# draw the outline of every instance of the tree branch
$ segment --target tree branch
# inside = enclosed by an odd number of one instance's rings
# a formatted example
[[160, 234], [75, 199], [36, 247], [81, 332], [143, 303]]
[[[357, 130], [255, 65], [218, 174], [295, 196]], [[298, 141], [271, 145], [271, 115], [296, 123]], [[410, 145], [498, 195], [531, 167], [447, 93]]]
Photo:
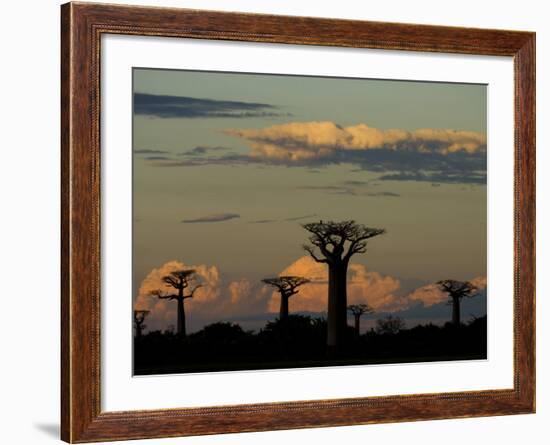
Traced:
[[162, 291], [158, 290], [156, 290], [151, 292], [150, 291], [150, 296], [152, 296], [156, 297], [160, 299], [171, 299], [169, 300], [177, 299], [178, 297], [178, 295], [172, 294], [163, 294]]
[[316, 262], [321, 263], [328, 263], [328, 259], [323, 259], [319, 258], [315, 255], [314, 250], [313, 248], [307, 245], [303, 245], [304, 250], [309, 253], [309, 254]]
[[203, 286], [202, 284], [198, 284], [191, 290], [190, 294], [187, 295], [182, 298], [186, 299], [189, 298], [193, 298], [195, 291]]

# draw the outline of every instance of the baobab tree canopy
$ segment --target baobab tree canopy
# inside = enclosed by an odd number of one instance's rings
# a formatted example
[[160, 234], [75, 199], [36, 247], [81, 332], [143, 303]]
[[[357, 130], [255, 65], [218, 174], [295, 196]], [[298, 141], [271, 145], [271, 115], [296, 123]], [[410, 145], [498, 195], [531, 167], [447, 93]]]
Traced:
[[360, 316], [366, 314], [372, 313], [375, 311], [367, 304], [359, 304], [355, 305], [350, 305], [348, 306], [348, 310], [355, 316]]
[[172, 287], [176, 289], [180, 289], [180, 288], [184, 289], [189, 286], [189, 282], [193, 277], [195, 275], [196, 271], [192, 269], [187, 270], [180, 270], [172, 272], [168, 275], [163, 277], [162, 280], [166, 285]]
[[468, 281], [461, 281], [449, 279], [445, 279], [437, 282], [441, 290], [449, 294], [450, 298], [457, 298], [461, 299], [465, 297], [472, 297], [476, 295], [478, 288]]
[[142, 322], [144, 321], [147, 316], [150, 312], [149, 310], [134, 310], [134, 319], [141, 323]]
[[279, 277], [262, 279], [263, 283], [276, 287], [281, 295], [280, 318], [282, 320], [288, 317], [289, 308], [288, 299], [292, 296], [298, 293], [298, 288], [302, 285], [310, 282], [310, 280], [304, 277], [296, 276], [281, 276]]
[[[367, 240], [374, 237], [385, 233], [385, 229], [371, 228], [351, 220], [339, 222], [329, 221], [325, 222], [321, 221], [317, 223], [308, 223], [303, 225], [304, 229], [311, 233], [309, 240], [312, 246], [308, 245], [303, 246], [313, 259], [318, 262], [331, 264], [342, 260], [348, 262], [351, 257], [357, 253], [365, 253], [367, 246]], [[323, 257], [319, 257], [316, 252], [316, 247], [322, 256]]]
[[310, 280], [304, 277], [294, 276], [279, 276], [281, 277], [267, 278], [261, 280], [266, 284], [271, 285], [277, 288], [282, 294], [289, 295], [293, 295], [298, 292], [297, 288], [302, 285], [310, 282]]

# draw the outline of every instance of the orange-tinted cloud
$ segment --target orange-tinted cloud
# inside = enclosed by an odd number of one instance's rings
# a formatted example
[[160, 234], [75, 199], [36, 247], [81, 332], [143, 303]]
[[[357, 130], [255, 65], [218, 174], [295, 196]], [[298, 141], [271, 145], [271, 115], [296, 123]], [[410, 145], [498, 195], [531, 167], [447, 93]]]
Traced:
[[162, 277], [168, 275], [173, 271], [185, 269], [196, 269], [196, 280], [192, 285], [201, 283], [202, 287], [197, 290], [192, 299], [187, 299], [185, 303], [187, 309], [192, 310], [201, 307], [206, 302], [211, 302], [220, 298], [220, 275], [218, 270], [215, 266], [197, 265], [199, 266], [187, 265], [177, 260], [173, 260], [166, 263], [159, 267], [152, 270], [141, 283], [136, 301], [134, 307], [141, 309], [149, 310], [150, 314], [147, 319], [146, 324], [151, 327], [164, 328], [171, 324], [174, 325], [176, 318], [176, 302], [165, 299], [160, 299], [150, 295], [153, 291], [160, 290], [166, 293], [173, 293], [174, 289], [162, 282]]
[[[247, 279], [243, 279], [225, 282], [216, 266], [198, 265], [189, 265], [174, 259], [150, 271], [140, 285], [134, 307], [151, 311], [146, 321], [149, 330], [164, 329], [176, 323], [176, 305], [174, 301], [158, 299], [150, 293], [159, 289], [167, 293], [174, 291], [162, 282], [162, 277], [176, 270], [187, 269], [195, 269], [197, 273], [195, 283], [204, 286], [197, 290], [193, 299], [189, 299], [185, 301], [188, 325], [193, 331], [208, 323], [238, 319], [242, 317], [257, 316], [268, 313], [278, 314], [280, 304], [280, 296], [273, 288]], [[349, 304], [367, 303], [377, 312], [394, 312], [406, 309], [420, 302], [426, 307], [447, 301], [448, 296], [439, 290], [438, 286], [434, 283], [423, 286], [404, 296], [400, 294], [400, 281], [394, 277], [375, 272], [360, 264], [349, 264], [347, 292]], [[280, 272], [280, 275], [293, 275], [307, 277], [311, 282], [300, 287], [299, 293], [290, 298], [290, 312], [327, 312], [328, 270], [325, 264], [315, 262], [310, 256], [302, 256]], [[486, 286], [486, 276], [482, 276], [469, 280], [482, 291]]]
[[421, 129], [410, 131], [399, 129], [378, 129], [362, 123], [354, 126], [342, 127], [330, 121], [314, 121], [312, 122], [292, 122], [259, 129], [229, 129], [224, 133], [244, 139], [250, 144], [252, 157], [268, 159], [276, 161], [302, 161], [329, 157], [337, 150], [365, 150], [374, 149], [401, 150], [409, 152], [447, 154], [463, 151], [469, 153], [486, 152], [486, 136], [477, 132], [446, 129]]
[[[395, 295], [400, 286], [399, 280], [389, 276], [384, 276], [376, 272], [368, 270], [365, 265], [351, 264], [348, 271], [348, 284], [347, 291], [349, 304], [367, 303], [377, 311], [395, 311], [406, 307], [408, 301]], [[327, 308], [328, 280], [328, 270], [325, 264], [315, 262], [310, 256], [303, 256], [282, 271], [279, 275], [294, 275], [309, 278], [311, 282], [300, 287], [299, 293], [291, 297], [289, 305], [292, 312], [306, 311], [317, 312], [325, 312]], [[270, 312], [278, 312], [280, 303], [280, 298], [278, 292], [273, 292], [268, 307]]]
[[255, 283], [245, 279], [228, 282], [224, 282], [216, 266], [198, 265], [188, 265], [180, 261], [174, 260], [166, 263], [150, 272], [140, 285], [134, 307], [151, 311], [146, 322], [149, 330], [160, 329], [165, 329], [170, 325], [174, 325], [177, 318], [176, 310], [177, 306], [173, 300], [161, 299], [151, 295], [151, 291], [160, 290], [166, 293], [172, 293], [173, 289], [165, 285], [162, 281], [162, 277], [167, 275], [174, 271], [184, 269], [196, 269], [196, 277], [191, 286], [201, 283], [202, 287], [197, 290], [192, 299], [185, 300], [185, 305], [188, 322], [194, 323], [199, 321], [207, 323], [227, 320], [237, 316], [245, 316], [267, 313], [267, 303], [270, 295], [261, 282]]
[[[414, 302], [422, 302], [426, 307], [445, 302], [449, 299], [448, 294], [440, 290], [439, 286], [435, 283], [431, 283], [415, 290], [408, 295], [408, 299]], [[480, 290], [487, 288], [487, 276], [479, 276], [470, 280], [471, 283], [476, 286]]]

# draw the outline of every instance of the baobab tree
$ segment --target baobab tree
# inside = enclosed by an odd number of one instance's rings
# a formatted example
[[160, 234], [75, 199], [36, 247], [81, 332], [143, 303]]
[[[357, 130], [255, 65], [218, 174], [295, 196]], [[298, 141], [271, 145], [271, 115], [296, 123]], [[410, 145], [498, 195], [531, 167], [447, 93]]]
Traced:
[[449, 295], [450, 300], [449, 302], [452, 306], [452, 323], [455, 327], [460, 325], [460, 304], [462, 299], [466, 297], [469, 298], [477, 295], [478, 288], [468, 281], [460, 281], [448, 279], [446, 280], [442, 280], [437, 283], [440, 289], [441, 290]]
[[327, 339], [328, 351], [330, 355], [338, 354], [342, 349], [347, 323], [347, 272], [349, 263], [352, 256], [359, 253], [365, 253], [367, 249], [367, 240], [385, 233], [385, 229], [372, 228], [356, 223], [352, 220], [337, 222], [330, 221], [304, 224], [303, 228], [311, 234], [309, 238], [310, 245], [302, 246], [316, 262], [327, 264], [328, 268], [328, 301], [327, 322], [328, 326]]
[[349, 310], [354, 317], [354, 326], [357, 336], [361, 335], [360, 334], [360, 319], [362, 315], [367, 314], [373, 313], [375, 311], [367, 304], [359, 304], [355, 305], [351, 305], [347, 306], [348, 312]]
[[133, 314], [134, 318], [134, 322], [135, 334], [136, 337], [141, 337], [143, 330], [147, 327], [144, 322], [146, 317], [149, 315], [150, 311], [146, 310], [134, 310]]
[[186, 326], [184, 302], [186, 299], [193, 298], [195, 291], [203, 286], [200, 284], [195, 285], [186, 295], [186, 289], [189, 289], [191, 283], [195, 278], [196, 271], [192, 269], [187, 270], [180, 270], [172, 272], [168, 275], [161, 277], [166, 286], [174, 289], [178, 292], [166, 294], [161, 290], [156, 290], [150, 293], [160, 299], [177, 300], [177, 334], [181, 336], [186, 336]]
[[303, 285], [310, 282], [310, 280], [306, 278], [297, 276], [279, 276], [281, 277], [270, 278], [266, 278], [261, 281], [264, 283], [273, 286], [279, 291], [281, 298], [279, 319], [282, 321], [288, 319], [289, 309], [289, 298], [298, 293], [298, 288]]

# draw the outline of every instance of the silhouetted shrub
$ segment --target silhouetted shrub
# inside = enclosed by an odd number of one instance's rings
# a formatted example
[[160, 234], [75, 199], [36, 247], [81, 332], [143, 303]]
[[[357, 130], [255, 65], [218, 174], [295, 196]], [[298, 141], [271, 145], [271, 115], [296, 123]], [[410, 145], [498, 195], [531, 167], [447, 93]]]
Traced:
[[405, 328], [405, 323], [400, 317], [396, 316], [389, 315], [382, 319], [378, 319], [376, 322], [376, 333], [380, 335], [394, 335], [401, 331]]
[[337, 359], [328, 359], [326, 346], [327, 322], [324, 318], [317, 318], [306, 315], [289, 315], [287, 319], [270, 321], [258, 332], [245, 331], [236, 323], [223, 322], [213, 323], [186, 337], [180, 336], [171, 331], [153, 331], [134, 338], [134, 365], [136, 374], [214, 371], [356, 364], [434, 361], [462, 359], [477, 359], [486, 358], [487, 335], [487, 316], [475, 318], [468, 323], [455, 326], [450, 323], [442, 326], [430, 324], [416, 326], [410, 329], [404, 329], [401, 319], [394, 317], [383, 319], [382, 329], [372, 329], [360, 336], [356, 335], [353, 327], [349, 326], [345, 334], [346, 338], [345, 350]]

